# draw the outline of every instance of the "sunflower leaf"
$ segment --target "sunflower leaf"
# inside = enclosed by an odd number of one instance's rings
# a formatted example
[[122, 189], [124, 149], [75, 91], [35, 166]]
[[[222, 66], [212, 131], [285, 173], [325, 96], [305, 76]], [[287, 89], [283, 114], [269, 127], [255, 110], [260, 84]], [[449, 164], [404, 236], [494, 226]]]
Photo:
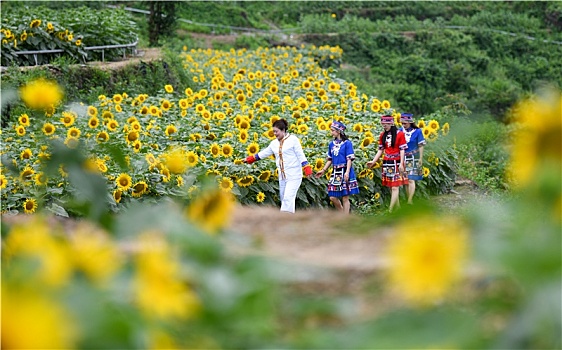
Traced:
[[48, 210], [52, 212], [56, 215], [68, 218], [69, 216], [65, 209], [62, 207], [54, 203], [52, 203], [51, 206], [46, 208]]

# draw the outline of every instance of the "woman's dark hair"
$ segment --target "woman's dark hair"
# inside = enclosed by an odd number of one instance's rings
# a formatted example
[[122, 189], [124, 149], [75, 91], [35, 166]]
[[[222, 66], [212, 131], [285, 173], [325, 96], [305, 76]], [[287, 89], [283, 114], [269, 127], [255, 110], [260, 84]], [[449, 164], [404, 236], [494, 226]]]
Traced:
[[342, 131], [340, 133], [341, 140], [344, 141], [349, 140], [348, 136]]
[[410, 122], [410, 126], [414, 129], [418, 129], [419, 128], [417, 124], [418, 123], [412, 122]]
[[279, 119], [274, 122], [272, 126], [277, 128], [278, 129], [283, 131], [287, 131], [288, 127], [288, 122], [284, 119]]
[[391, 145], [393, 147], [395, 146], [397, 131], [397, 129], [395, 125], [392, 125], [389, 131], [384, 131], [383, 137], [383, 141], [384, 143], [389, 132], [392, 136]]

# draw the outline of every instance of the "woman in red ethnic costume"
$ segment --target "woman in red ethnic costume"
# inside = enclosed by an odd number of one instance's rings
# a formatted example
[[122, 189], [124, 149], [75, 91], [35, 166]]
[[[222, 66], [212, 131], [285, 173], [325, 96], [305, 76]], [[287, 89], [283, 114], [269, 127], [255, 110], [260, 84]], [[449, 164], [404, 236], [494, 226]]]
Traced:
[[399, 199], [399, 188], [404, 185], [408, 185], [408, 178], [404, 174], [404, 160], [407, 144], [404, 133], [398, 130], [394, 124], [394, 117], [389, 115], [385, 115], [381, 117], [381, 121], [384, 131], [380, 133], [378, 151], [373, 160], [367, 163], [367, 168], [372, 168], [384, 152], [382, 172], [382, 185], [391, 188], [391, 198], [389, 210], [392, 211], [395, 205], [400, 206]]

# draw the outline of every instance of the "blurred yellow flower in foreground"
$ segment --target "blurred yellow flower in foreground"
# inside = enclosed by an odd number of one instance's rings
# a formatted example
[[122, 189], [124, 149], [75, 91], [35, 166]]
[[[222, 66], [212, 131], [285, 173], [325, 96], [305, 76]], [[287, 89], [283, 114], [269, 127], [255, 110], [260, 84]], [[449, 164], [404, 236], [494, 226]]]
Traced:
[[41, 78], [27, 84], [20, 89], [20, 95], [25, 104], [30, 108], [38, 110], [47, 110], [59, 104], [63, 97], [63, 92], [56, 82], [47, 80]]
[[119, 269], [123, 260], [123, 256], [119, 253], [117, 246], [112, 242], [106, 232], [87, 222], [79, 222], [70, 238], [71, 244], [72, 257], [76, 267], [81, 270], [91, 279], [95, 282], [100, 283], [104, 282], [114, 275]]
[[55, 238], [51, 233], [47, 221], [42, 216], [35, 216], [24, 222], [13, 225], [6, 240], [5, 245], [2, 250], [3, 259], [10, 259], [17, 256], [22, 256], [27, 258], [36, 259], [38, 263], [36, 272], [38, 276], [27, 276], [31, 279], [36, 278], [43, 283], [53, 287], [58, 287], [66, 284], [71, 276], [72, 271], [72, 267], [67, 246], [59, 239]]
[[187, 282], [181, 277], [181, 267], [179, 261], [161, 233], [154, 231], [142, 233], [139, 238], [140, 248], [135, 257], [135, 261], [137, 269], [134, 284], [135, 299], [140, 308], [150, 317], [162, 319], [171, 318], [188, 318], [196, 314], [200, 307], [200, 303], [194, 292], [188, 288]]
[[164, 163], [169, 170], [173, 174], [183, 174], [187, 169], [189, 165], [189, 159], [187, 153], [183, 149], [179, 148], [175, 148], [163, 155]]
[[562, 154], [562, 95], [559, 91], [551, 90], [544, 90], [538, 95], [517, 104], [513, 110], [513, 115], [517, 128], [514, 134], [508, 171], [508, 177], [515, 186], [519, 188], [545, 180], [542, 176], [550, 171], [560, 174]]
[[412, 303], [424, 305], [439, 300], [444, 296], [451, 286], [461, 275], [467, 252], [467, 231], [460, 222], [452, 218], [415, 217], [401, 223], [397, 228], [396, 234], [390, 238], [387, 252], [390, 261], [389, 276], [391, 288]]
[[206, 232], [213, 234], [218, 232], [228, 224], [235, 203], [231, 193], [218, 189], [209, 189], [203, 192], [196, 198], [192, 202], [188, 208], [186, 213], [189, 220], [194, 223]]
[[11, 288], [2, 285], [2, 308], [1, 313], [2, 325], [1, 330], [2, 348], [7, 349], [73, 349], [77, 336], [76, 329], [68, 314], [54, 300], [50, 300], [40, 291], [34, 291]]

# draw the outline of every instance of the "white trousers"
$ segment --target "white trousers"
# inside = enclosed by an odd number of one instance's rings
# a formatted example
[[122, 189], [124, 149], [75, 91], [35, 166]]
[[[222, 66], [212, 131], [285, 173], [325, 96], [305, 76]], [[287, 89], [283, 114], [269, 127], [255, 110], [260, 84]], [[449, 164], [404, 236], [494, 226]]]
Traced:
[[302, 178], [291, 180], [285, 180], [279, 179], [279, 189], [281, 205], [280, 211], [294, 213], [295, 211], [295, 202], [298, 190], [302, 182]]

